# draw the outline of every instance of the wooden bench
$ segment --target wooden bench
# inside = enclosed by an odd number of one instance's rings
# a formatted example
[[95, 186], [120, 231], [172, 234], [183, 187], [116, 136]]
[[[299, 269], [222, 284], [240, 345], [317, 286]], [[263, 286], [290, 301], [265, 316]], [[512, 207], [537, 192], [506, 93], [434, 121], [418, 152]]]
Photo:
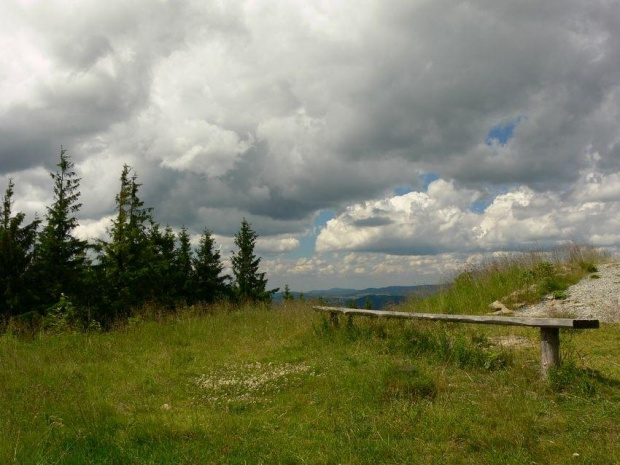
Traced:
[[599, 328], [599, 320], [591, 319], [545, 318], [527, 318], [496, 316], [437, 314], [366, 310], [320, 306], [313, 306], [314, 311], [330, 313], [330, 318], [333, 325], [338, 326], [338, 315], [342, 314], [349, 317], [358, 316], [404, 319], [439, 321], [460, 323], [519, 326], [536, 327], [540, 328], [541, 340], [541, 374], [543, 378], [547, 378], [549, 366], [560, 365], [559, 346], [559, 328], [586, 329], [594, 329]]

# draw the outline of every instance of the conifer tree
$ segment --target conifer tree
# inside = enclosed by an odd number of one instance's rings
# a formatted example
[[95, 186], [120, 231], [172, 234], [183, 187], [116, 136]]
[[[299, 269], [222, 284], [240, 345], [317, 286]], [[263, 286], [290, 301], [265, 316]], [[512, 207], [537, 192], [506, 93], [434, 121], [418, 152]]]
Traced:
[[177, 236], [179, 245], [175, 255], [175, 274], [177, 297], [191, 303], [194, 298], [193, 294], [192, 283], [193, 276], [192, 253], [190, 238], [186, 227], [184, 225]]
[[286, 284], [284, 289], [283, 298], [286, 301], [294, 301], [294, 297], [292, 293], [290, 292], [290, 288], [288, 284]]
[[199, 243], [193, 262], [193, 294], [195, 301], [211, 303], [229, 295], [229, 287], [226, 282], [230, 277], [222, 274], [224, 267], [221, 261], [220, 251], [216, 249], [214, 240], [211, 231], [205, 229]]
[[20, 212], [13, 216], [12, 210], [14, 189], [14, 182], [9, 178], [9, 183], [3, 199], [0, 217], [0, 315], [11, 315], [28, 311], [27, 305], [30, 301], [31, 293], [27, 292], [27, 285], [33, 254], [37, 230], [40, 222], [37, 218], [29, 224], [22, 226], [26, 214]]
[[82, 206], [78, 201], [80, 196], [79, 188], [80, 180], [73, 169], [74, 165], [67, 153], [66, 149], [61, 148], [58, 170], [50, 175], [54, 182], [54, 200], [51, 206], [47, 208], [46, 218], [47, 222], [40, 235], [36, 249], [36, 261], [37, 275], [41, 288], [40, 292], [41, 304], [48, 305], [58, 302], [63, 293], [73, 298], [78, 297], [82, 288], [86, 266], [86, 256], [87, 242], [73, 237], [72, 232], [78, 225], [76, 214]]
[[234, 293], [238, 300], [243, 301], [269, 301], [273, 293], [277, 292], [277, 289], [266, 291], [267, 281], [264, 273], [259, 272], [261, 258], [254, 255], [254, 249], [258, 235], [252, 230], [249, 222], [244, 217], [240, 229], [235, 238], [235, 244], [237, 247], [237, 252], [232, 255], [232, 268], [234, 276]]
[[159, 302], [168, 306], [172, 306], [178, 296], [175, 240], [175, 235], [170, 226], [166, 226], [163, 233], [157, 223], [151, 220], [151, 225], [149, 229], [148, 235], [150, 243], [152, 256], [148, 265], [148, 273], [151, 276], [150, 281], [151, 286], [150, 299]]
[[107, 300], [114, 308], [117, 314], [129, 314], [130, 308], [143, 302], [151, 297], [152, 287], [152, 270], [151, 266], [154, 254], [147, 228], [151, 225], [151, 237], [153, 226], [151, 208], [145, 208], [138, 195], [141, 184], [137, 183], [137, 176], [130, 166], [124, 165], [120, 178], [121, 186], [116, 198], [116, 218], [112, 220], [112, 224], [108, 231], [110, 242], [100, 241], [101, 254], [100, 261], [107, 284], [108, 292]]

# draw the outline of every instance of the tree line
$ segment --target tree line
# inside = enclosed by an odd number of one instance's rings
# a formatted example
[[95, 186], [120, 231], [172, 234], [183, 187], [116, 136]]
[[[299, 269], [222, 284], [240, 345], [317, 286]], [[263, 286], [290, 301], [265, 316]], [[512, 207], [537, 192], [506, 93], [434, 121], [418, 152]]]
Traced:
[[42, 220], [37, 217], [28, 224], [23, 212], [13, 213], [15, 183], [10, 179], [3, 198], [0, 220], [0, 320], [47, 318], [56, 322], [69, 320], [73, 325], [108, 324], [117, 319], [129, 317], [135, 309], [146, 303], [154, 303], [170, 310], [181, 304], [208, 303], [224, 300], [235, 302], [254, 302], [269, 301], [277, 289], [268, 290], [265, 273], [259, 271], [261, 258], [253, 253], [258, 235], [244, 217], [234, 241], [237, 249], [232, 255], [232, 277], [225, 274], [220, 252], [210, 230], [205, 228], [195, 251], [191, 244], [189, 233], [184, 226], [177, 235], [169, 226], [163, 227], [154, 219], [153, 209], [145, 206], [139, 195], [141, 185], [133, 168], [124, 164], [120, 178], [120, 188], [115, 198], [115, 215], [107, 230], [109, 239], [90, 242], [75, 238], [74, 231], [78, 225], [77, 214], [82, 206], [80, 202], [80, 179], [66, 150], [62, 148], [56, 172], [50, 174], [53, 181], [53, 201]]

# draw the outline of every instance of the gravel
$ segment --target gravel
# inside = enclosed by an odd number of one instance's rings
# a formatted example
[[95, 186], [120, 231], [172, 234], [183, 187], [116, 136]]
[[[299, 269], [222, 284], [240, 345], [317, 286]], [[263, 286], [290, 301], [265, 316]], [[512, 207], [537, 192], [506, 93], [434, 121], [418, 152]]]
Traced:
[[514, 313], [515, 316], [532, 317], [546, 317], [587, 318], [599, 319], [600, 322], [615, 323], [620, 322], [620, 263], [615, 263], [602, 264], [598, 266], [598, 271], [590, 274], [568, 289], [566, 293], [568, 298], [564, 300], [553, 300], [552, 296], [547, 296], [542, 302], [524, 308]]

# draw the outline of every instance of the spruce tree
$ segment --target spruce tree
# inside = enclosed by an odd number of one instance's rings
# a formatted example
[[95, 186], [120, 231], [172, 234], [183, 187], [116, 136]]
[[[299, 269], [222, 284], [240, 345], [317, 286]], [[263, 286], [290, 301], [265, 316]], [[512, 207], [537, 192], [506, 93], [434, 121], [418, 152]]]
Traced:
[[72, 232], [78, 225], [76, 214], [82, 206], [78, 201], [80, 196], [79, 188], [80, 180], [73, 169], [74, 165], [67, 153], [66, 149], [61, 148], [58, 170], [50, 175], [54, 182], [54, 200], [51, 206], [47, 208], [46, 218], [47, 222], [40, 235], [36, 249], [36, 258], [37, 278], [41, 287], [40, 293], [41, 303], [47, 306], [58, 302], [63, 293], [72, 298], [79, 297], [85, 275], [87, 242], [73, 237]]
[[170, 226], [166, 226], [163, 233], [157, 223], [152, 222], [149, 231], [149, 239], [151, 247], [152, 256], [149, 266], [149, 273], [151, 276], [151, 299], [172, 308], [178, 296], [178, 274], [176, 264], [175, 235]]
[[192, 255], [192, 251], [190, 239], [187, 229], [184, 225], [177, 237], [179, 246], [175, 254], [175, 275], [177, 298], [179, 300], [184, 300], [191, 303], [194, 299], [192, 285], [193, 274]]
[[12, 209], [13, 204], [14, 186], [13, 180], [9, 178], [9, 183], [3, 199], [0, 220], [0, 317], [4, 315], [12, 315], [29, 311], [28, 305], [31, 301], [31, 292], [27, 292], [27, 288], [37, 231], [40, 222], [37, 218], [29, 224], [22, 226], [26, 215], [20, 212], [13, 216]]
[[267, 281], [264, 273], [259, 272], [261, 258], [254, 255], [254, 249], [258, 235], [252, 230], [249, 222], [243, 217], [240, 230], [235, 237], [235, 243], [237, 250], [232, 257], [232, 268], [234, 276], [234, 293], [238, 300], [243, 301], [269, 301], [273, 293], [277, 292], [277, 289], [266, 291]]
[[[150, 208], [145, 208], [138, 195], [140, 185], [137, 181], [137, 176], [129, 165], [124, 165], [120, 179], [121, 184], [119, 192], [116, 197], [116, 218], [112, 220], [112, 224], [108, 231], [110, 242], [100, 241], [100, 248], [102, 252], [100, 259], [101, 267], [106, 280], [107, 288], [107, 301], [114, 309], [117, 314], [128, 315], [132, 307], [136, 306], [151, 298], [153, 288], [152, 275], [152, 262], [155, 254], [151, 241], [153, 222]], [[149, 224], [152, 228], [149, 235]]]
[[226, 282], [230, 277], [222, 274], [224, 267], [221, 261], [220, 251], [216, 249], [214, 240], [211, 231], [205, 229], [199, 243], [193, 262], [193, 278], [192, 282], [193, 294], [195, 301], [210, 303], [229, 296], [229, 287]]
[[284, 290], [283, 296], [283, 300], [288, 301], [294, 301], [294, 297], [292, 293], [290, 292], [290, 288], [288, 284], [286, 284]]

